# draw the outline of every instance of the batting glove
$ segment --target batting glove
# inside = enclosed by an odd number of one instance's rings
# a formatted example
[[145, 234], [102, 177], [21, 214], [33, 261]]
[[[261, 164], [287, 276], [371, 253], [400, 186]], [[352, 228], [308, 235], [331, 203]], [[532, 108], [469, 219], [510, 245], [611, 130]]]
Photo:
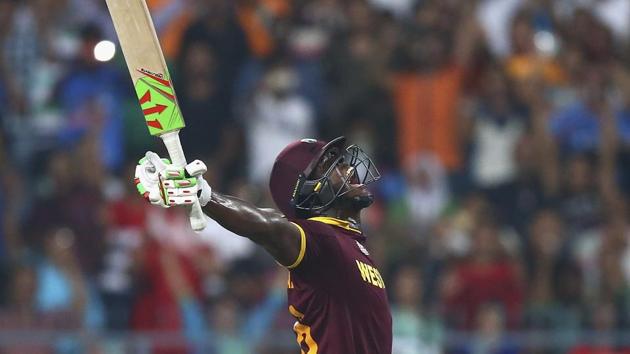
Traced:
[[166, 208], [176, 205], [191, 205], [198, 199], [202, 207], [206, 205], [210, 199], [211, 195], [211, 188], [202, 176], [207, 170], [206, 166], [201, 160], [196, 160], [182, 168], [177, 167], [172, 165], [169, 160], [160, 158], [157, 154], [149, 151], [144, 158], [140, 160], [136, 168], [135, 183], [139, 193], [148, 201], [152, 204]]

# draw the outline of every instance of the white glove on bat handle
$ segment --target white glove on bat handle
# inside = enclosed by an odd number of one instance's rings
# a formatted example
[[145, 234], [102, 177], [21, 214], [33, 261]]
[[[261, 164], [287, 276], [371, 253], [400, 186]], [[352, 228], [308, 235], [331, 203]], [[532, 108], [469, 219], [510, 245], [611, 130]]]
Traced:
[[[168, 151], [169, 156], [173, 164], [178, 167], [184, 168], [187, 164], [178, 133], [178, 131], [171, 132], [160, 135]], [[207, 222], [200, 205], [199, 201], [197, 201], [189, 208], [189, 218], [192, 229], [196, 231], [202, 231], [206, 226]]]

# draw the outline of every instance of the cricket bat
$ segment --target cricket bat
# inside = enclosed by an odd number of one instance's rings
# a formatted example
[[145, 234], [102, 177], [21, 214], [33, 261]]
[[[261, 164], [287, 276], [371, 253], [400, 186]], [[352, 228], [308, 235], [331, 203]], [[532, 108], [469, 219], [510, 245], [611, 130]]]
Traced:
[[[177, 100], [174, 89], [149, 10], [144, 0], [106, 0], [107, 4], [132, 80], [150, 134], [161, 138], [166, 146], [170, 158], [173, 164], [179, 167], [184, 167], [187, 163], [179, 137], [179, 132], [185, 125]], [[199, 231], [205, 228], [206, 220], [198, 201], [189, 208], [190, 222], [193, 230]]]

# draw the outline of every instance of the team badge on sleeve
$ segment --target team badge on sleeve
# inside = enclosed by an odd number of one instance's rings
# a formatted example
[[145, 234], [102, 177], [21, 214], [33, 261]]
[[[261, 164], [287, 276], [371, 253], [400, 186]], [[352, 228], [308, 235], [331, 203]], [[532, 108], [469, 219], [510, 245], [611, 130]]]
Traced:
[[360, 243], [357, 241], [355, 241], [360, 251], [367, 256], [369, 255], [369, 253], [365, 247]]

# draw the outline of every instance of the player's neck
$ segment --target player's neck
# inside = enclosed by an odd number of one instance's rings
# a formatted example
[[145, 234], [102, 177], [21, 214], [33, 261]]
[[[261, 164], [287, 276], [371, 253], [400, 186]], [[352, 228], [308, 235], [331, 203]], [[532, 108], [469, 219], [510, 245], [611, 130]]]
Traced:
[[341, 220], [347, 221], [354, 225], [358, 228], [362, 228], [361, 227], [360, 211], [351, 210], [345, 209], [341, 209], [331, 208], [322, 213], [321, 216], [332, 217]]

